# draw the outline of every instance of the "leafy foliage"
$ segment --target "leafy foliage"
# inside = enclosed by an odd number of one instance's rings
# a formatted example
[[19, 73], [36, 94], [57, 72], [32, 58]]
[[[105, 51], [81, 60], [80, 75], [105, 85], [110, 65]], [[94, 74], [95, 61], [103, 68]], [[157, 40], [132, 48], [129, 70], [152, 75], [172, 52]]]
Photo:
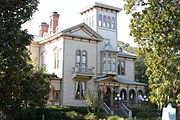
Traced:
[[104, 100], [103, 99], [103, 92], [99, 90], [87, 90], [85, 96], [85, 101], [84, 99], [85, 104], [89, 105], [92, 109], [92, 112], [95, 113], [99, 113], [100, 107]]
[[33, 36], [28, 34], [26, 30], [22, 30], [21, 27], [22, 24], [31, 19], [33, 13], [37, 10], [38, 0], [1, 0], [0, 3], [0, 61], [0, 110], [3, 110], [6, 114], [8, 120], [16, 120], [16, 118], [23, 119], [23, 115], [27, 110], [32, 109], [43, 106], [46, 103], [47, 95], [49, 92], [49, 83], [48, 81], [51, 75], [47, 74], [40, 70], [36, 70], [34, 69], [30, 59], [29, 54], [27, 47], [31, 42]]
[[[142, 12], [135, 12], [132, 14], [133, 18], [130, 25], [131, 29], [130, 33], [134, 38], [134, 42], [138, 43], [139, 49], [139, 55], [145, 55], [145, 64], [147, 67], [146, 75], [147, 73], [149, 80], [149, 87], [151, 88], [150, 97], [151, 101], [156, 103], [161, 106], [163, 105], [167, 105], [168, 102], [176, 103], [177, 97], [178, 92], [180, 88], [179, 83], [180, 85], [180, 59], [178, 53], [180, 49], [180, 43], [179, 39], [180, 35], [179, 19], [179, 2], [176, 0], [148, 0], [145, 5], [147, 5]], [[142, 5], [143, 0], [138, 1], [134, 0], [133, 1], [125, 0], [127, 3], [125, 6], [128, 14], [135, 5]]]

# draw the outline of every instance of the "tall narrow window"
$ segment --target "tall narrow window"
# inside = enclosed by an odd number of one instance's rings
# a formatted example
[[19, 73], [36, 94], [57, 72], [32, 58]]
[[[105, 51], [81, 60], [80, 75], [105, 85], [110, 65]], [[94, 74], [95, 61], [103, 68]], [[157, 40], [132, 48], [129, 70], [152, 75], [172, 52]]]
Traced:
[[41, 58], [41, 63], [42, 69], [43, 67], [46, 71], [46, 55], [42, 54], [40, 60]]
[[108, 16], [108, 20], [107, 25], [108, 28], [111, 28], [111, 20], [110, 16]]
[[103, 27], [106, 27], [107, 23], [105, 14], [103, 17]]
[[112, 71], [116, 71], [116, 56], [117, 55], [113, 54], [112, 59]]
[[118, 75], [125, 75], [125, 61], [119, 61], [118, 64]]
[[107, 70], [110, 71], [111, 69], [111, 54], [109, 52], [108, 57], [108, 61]]
[[86, 23], [88, 26], [88, 18], [86, 18]]
[[60, 60], [59, 61], [60, 57], [59, 59], [59, 52], [60, 54], [59, 49], [58, 51], [54, 51], [54, 69], [58, 69], [59, 68], [59, 64]]
[[87, 53], [88, 52], [84, 51], [82, 53], [82, 66], [80, 66], [84, 68], [87, 67]]
[[91, 20], [92, 20], [90, 16], [89, 18], [89, 25], [91, 28]]
[[102, 56], [103, 62], [103, 70], [106, 71], [107, 70], [106, 65], [106, 54], [104, 52]]
[[115, 29], [115, 19], [116, 18], [112, 17], [112, 23], [111, 28], [114, 29]]
[[76, 81], [75, 84], [75, 99], [84, 99], [84, 96], [86, 88], [86, 82], [84, 82]]
[[94, 14], [92, 17], [92, 27], [94, 27]]
[[102, 26], [102, 15], [99, 15], [99, 26]]
[[80, 67], [81, 63], [81, 52], [82, 51], [78, 50], [76, 52], [76, 67]]

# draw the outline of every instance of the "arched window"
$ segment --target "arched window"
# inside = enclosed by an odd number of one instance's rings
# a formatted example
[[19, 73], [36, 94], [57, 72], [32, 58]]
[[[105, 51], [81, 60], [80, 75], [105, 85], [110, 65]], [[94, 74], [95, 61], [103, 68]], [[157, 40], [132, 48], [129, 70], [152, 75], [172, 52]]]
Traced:
[[127, 98], [127, 94], [125, 89], [122, 89], [120, 93], [121, 100], [126, 100]]
[[108, 21], [107, 19], [108, 23], [107, 21], [107, 27], [110, 28], [111, 28], [111, 19], [109, 15], [108, 17]]
[[112, 17], [112, 21], [111, 26], [112, 29], [115, 29], [115, 19], [116, 18]]
[[87, 67], [87, 52], [86, 51], [82, 51], [82, 66], [80, 66], [84, 68]]
[[136, 95], [134, 90], [132, 88], [129, 92], [129, 97], [130, 101], [135, 101]]
[[102, 15], [99, 15], [99, 26], [102, 26]]
[[138, 92], [138, 101], [144, 100], [143, 99], [143, 92], [144, 91], [140, 90]]
[[76, 52], [76, 67], [80, 67], [81, 65], [81, 52], [82, 51], [78, 50]]
[[107, 22], [105, 14], [103, 17], [103, 27], [106, 27], [107, 26]]

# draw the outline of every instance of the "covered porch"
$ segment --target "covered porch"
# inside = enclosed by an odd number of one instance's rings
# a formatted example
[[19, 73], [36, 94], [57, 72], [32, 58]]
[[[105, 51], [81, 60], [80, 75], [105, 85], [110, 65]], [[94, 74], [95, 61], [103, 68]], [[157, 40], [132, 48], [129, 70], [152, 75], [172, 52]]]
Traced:
[[98, 86], [98, 90], [99, 89], [103, 91], [104, 91], [104, 103], [107, 108], [108, 106], [110, 110], [118, 112], [120, 105], [122, 109], [122, 107], [126, 107], [123, 109], [132, 109], [130, 108], [141, 106], [142, 100], [146, 99], [145, 97], [144, 99], [145, 93], [145, 89], [144, 89], [147, 84], [133, 81], [126, 80], [119, 78], [115, 78], [110, 76], [106, 76], [104, 77], [94, 79]]

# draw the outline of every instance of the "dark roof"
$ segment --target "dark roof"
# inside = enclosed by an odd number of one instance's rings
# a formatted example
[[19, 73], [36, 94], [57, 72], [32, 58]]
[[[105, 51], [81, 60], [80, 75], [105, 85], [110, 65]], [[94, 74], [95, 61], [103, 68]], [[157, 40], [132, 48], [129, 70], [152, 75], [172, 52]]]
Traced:
[[126, 51], [121, 51], [117, 54], [119, 55], [117, 56], [124, 57], [136, 58], [136, 55], [128, 52]]
[[134, 81], [127, 80], [120, 78], [115, 79], [115, 78], [107, 76], [103, 77], [99, 77], [94, 80], [98, 82], [108, 79], [112, 79], [117, 82], [119, 83], [133, 85], [141, 85], [146, 86], [147, 84], [146, 83], [142, 83]]

